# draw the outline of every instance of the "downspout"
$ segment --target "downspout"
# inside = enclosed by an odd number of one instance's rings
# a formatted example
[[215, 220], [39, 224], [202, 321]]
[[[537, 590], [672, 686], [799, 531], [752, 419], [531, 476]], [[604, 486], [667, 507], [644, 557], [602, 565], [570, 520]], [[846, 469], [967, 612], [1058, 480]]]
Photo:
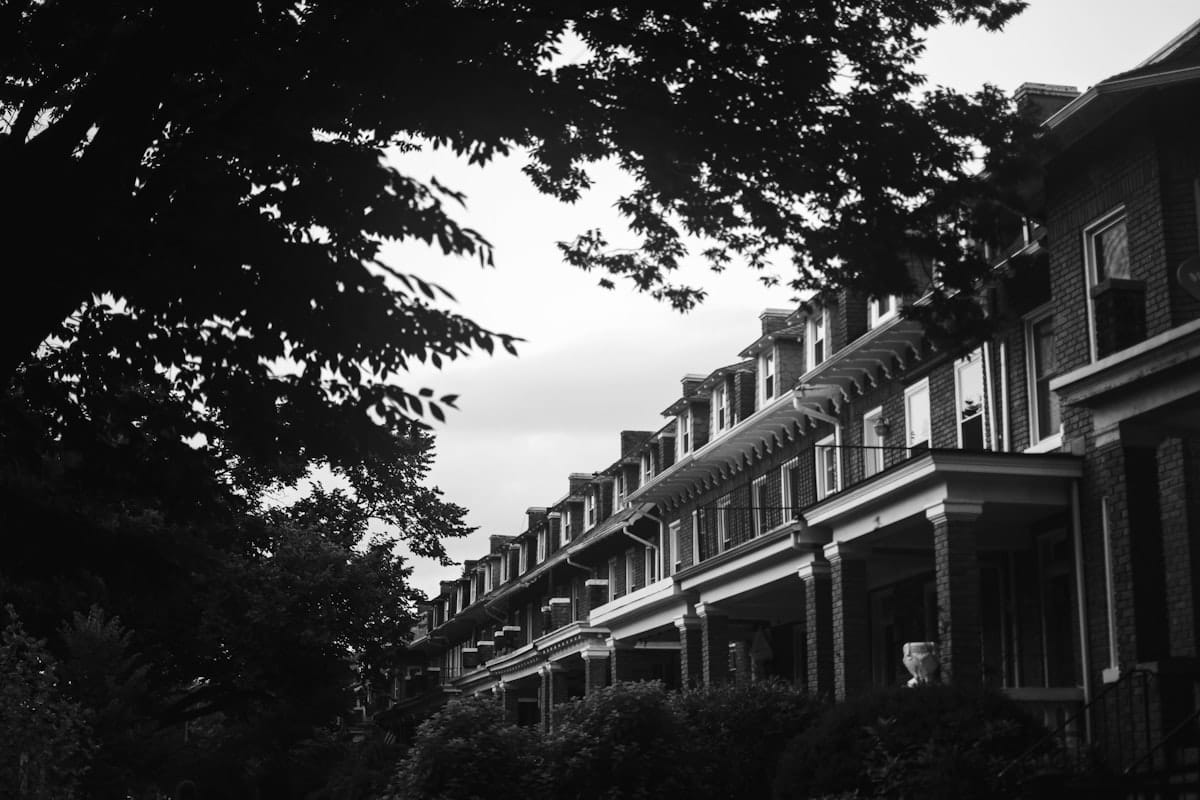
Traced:
[[991, 429], [991, 451], [999, 451], [999, 433], [995, 399], [994, 372], [992, 366], [991, 349], [986, 341], [982, 347], [983, 366], [984, 370], [988, 403], [988, 419]]
[[[1078, 607], [1080, 645], [1083, 691], [1085, 708], [1092, 700], [1091, 674], [1091, 661], [1088, 646], [1088, 625], [1084, 571], [1082, 531], [1078, 479], [1071, 482], [1071, 514], [1077, 601]], [[1084, 714], [1086, 740], [1092, 742], [1091, 714]]]
[[569, 554], [564, 560], [564, 563], [569, 566], [582, 570], [590, 574], [594, 574], [593, 568], [586, 566], [574, 561]]
[[1010, 423], [1010, 404], [1007, 365], [1007, 341], [1001, 341], [999, 350], [1001, 393], [1001, 409], [1003, 433], [1003, 452], [1009, 452], [1011, 448]]

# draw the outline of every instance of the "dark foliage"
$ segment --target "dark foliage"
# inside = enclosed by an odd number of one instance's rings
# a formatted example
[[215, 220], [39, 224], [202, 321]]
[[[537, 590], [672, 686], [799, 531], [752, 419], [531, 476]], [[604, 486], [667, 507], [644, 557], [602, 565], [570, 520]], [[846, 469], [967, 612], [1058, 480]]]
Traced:
[[792, 740], [780, 760], [774, 788], [775, 798], [809, 798], [855, 792], [861, 797], [1000, 798], [1016, 797], [1017, 775], [1003, 783], [996, 778], [999, 772], [1045, 734], [1045, 730], [1009, 699], [995, 692], [938, 685], [915, 688], [884, 689], [831, 707], [811, 727]]
[[[949, 23], [999, 28], [1025, 5], [1021, 0], [920, 0], [712, 5], [568, 3], [548, 0], [383, 3], [342, 0], [275, 0], [203, 13], [175, 2], [0, 2], [0, 220], [7, 248], [2, 286], [11, 302], [0, 320], [0, 378], [7, 378], [64, 319], [95, 297], [114, 296], [130, 311], [109, 342], [130, 367], [168, 369], [176, 389], [209, 405], [247, 444], [242, 469], [302, 456], [355, 469], [382, 469], [388, 459], [370, 459], [407, 416], [440, 415], [455, 399], [398, 387], [408, 363], [443, 360], [514, 343], [438, 306], [446, 293], [415, 275], [377, 261], [384, 243], [423, 240], [447, 254], [492, 263], [489, 242], [451, 214], [463, 198], [450, 188], [397, 172], [384, 156], [419, 146], [447, 147], [479, 164], [518, 150], [528, 155], [525, 171], [538, 190], [570, 203], [589, 187], [592, 164], [615, 161], [636, 183], [617, 206], [638, 246], [615, 250], [611, 233], [593, 230], [560, 245], [567, 261], [688, 308], [704, 294], [671, 279], [691, 235], [704, 241], [703, 257], [717, 270], [739, 260], [761, 269], [772, 259], [791, 260], [797, 289], [850, 285], [881, 293], [909, 287], [908, 263], [938, 263], [938, 291], [971, 287], [984, 265], [972, 242], [994, 237], [1015, 196], [1007, 192], [1024, 136], [1001, 94], [989, 88], [967, 97], [942, 88], [924, 92], [915, 64], [926, 28]], [[301, 368], [281, 375], [281, 358]]]
[[695, 786], [689, 794], [696, 799], [757, 800], [770, 796], [777, 763], [789, 741], [812, 726], [825, 706], [780, 680], [731, 686], [709, 687], [687, 690], [671, 696], [671, 706], [685, 735], [684, 763]]

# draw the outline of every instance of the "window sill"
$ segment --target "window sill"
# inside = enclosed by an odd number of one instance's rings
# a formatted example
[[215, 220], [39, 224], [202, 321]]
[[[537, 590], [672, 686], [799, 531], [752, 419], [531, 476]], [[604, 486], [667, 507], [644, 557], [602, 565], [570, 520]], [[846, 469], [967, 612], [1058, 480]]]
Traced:
[[1062, 446], [1062, 432], [1061, 431], [1045, 438], [1033, 445], [1025, 449], [1023, 452], [1029, 454], [1047, 453], [1059, 450]]

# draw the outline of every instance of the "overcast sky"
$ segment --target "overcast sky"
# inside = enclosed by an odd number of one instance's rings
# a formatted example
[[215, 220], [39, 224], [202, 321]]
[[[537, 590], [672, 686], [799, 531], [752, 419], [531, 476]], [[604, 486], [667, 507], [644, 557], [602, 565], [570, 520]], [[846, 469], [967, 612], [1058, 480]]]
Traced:
[[[386, 254], [392, 264], [438, 281], [457, 296], [456, 310], [493, 329], [523, 337], [519, 357], [479, 355], [435, 371], [413, 373], [407, 389], [425, 386], [460, 395], [460, 409], [437, 427], [437, 456], [431, 479], [451, 500], [469, 508], [468, 522], [480, 529], [470, 538], [448, 542], [448, 551], [457, 561], [486, 553], [488, 534], [516, 534], [524, 529], [526, 507], [551, 505], [565, 494], [569, 472], [599, 470], [616, 460], [621, 429], [655, 430], [665, 422], [659, 413], [680, 394], [679, 379], [686, 373], [704, 373], [736, 359], [737, 352], [756, 338], [762, 308], [792, 306], [790, 290], [764, 288], [750, 270], [733, 268], [718, 276], [697, 267], [689, 275], [710, 293], [702, 307], [684, 316], [620, 283], [614, 292], [598, 288], [595, 277], [562, 264], [554, 244], [590, 228], [620, 229], [612, 203], [630, 184], [613, 170], [596, 170], [597, 187], [578, 204], [566, 207], [538, 194], [521, 174], [522, 159], [513, 158], [481, 168], [468, 166], [443, 151], [406, 156], [396, 164], [417, 179], [437, 179], [469, 196], [463, 221], [483, 233], [496, 248], [496, 269], [481, 270], [476, 261], [447, 259], [420, 244], [395, 247]], [[1025, 81], [1087, 87], [1110, 75], [1135, 66], [1200, 16], [1197, 0], [1032, 0], [1029, 8], [998, 35], [969, 28], [943, 28], [930, 33], [923, 68], [931, 83], [970, 92], [988, 81], [1009, 92]], [[436, 594], [437, 581], [455, 576], [459, 571], [417, 558], [413, 578], [417, 588]]]

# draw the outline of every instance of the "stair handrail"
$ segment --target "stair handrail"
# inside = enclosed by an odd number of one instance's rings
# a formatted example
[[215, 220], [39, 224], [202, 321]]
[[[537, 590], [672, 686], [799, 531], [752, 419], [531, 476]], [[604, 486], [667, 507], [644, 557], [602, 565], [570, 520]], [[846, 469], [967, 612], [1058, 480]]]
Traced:
[[1088, 702], [1075, 713], [1062, 722], [1057, 728], [1049, 732], [1007, 765], [998, 773], [997, 777], [1002, 777], [1012, 769], [1023, 763], [1048, 742], [1053, 741], [1061, 735], [1065, 738], [1065, 731], [1071, 726], [1091, 712], [1092, 708], [1127, 681], [1131, 681], [1135, 675], [1156, 675], [1155, 671], [1142, 668], [1133, 668], [1123, 672], [1117, 680], [1107, 685]]
[[1123, 774], [1128, 776], [1134, 774], [1134, 770], [1148, 760], [1170, 743], [1175, 737], [1179, 735], [1192, 723], [1200, 718], [1200, 708], [1198, 708], [1166, 734], [1153, 747], [1123, 770]]

